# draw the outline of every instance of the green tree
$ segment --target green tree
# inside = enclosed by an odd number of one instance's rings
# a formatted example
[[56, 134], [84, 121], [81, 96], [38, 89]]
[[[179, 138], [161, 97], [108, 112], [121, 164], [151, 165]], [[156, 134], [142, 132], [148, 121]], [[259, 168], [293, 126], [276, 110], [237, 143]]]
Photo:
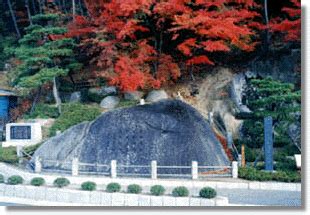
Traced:
[[251, 117], [245, 120], [242, 129], [243, 141], [250, 147], [258, 148], [262, 146], [264, 141], [264, 133], [263, 118], [267, 116], [272, 116], [274, 124], [273, 123], [274, 131], [274, 140], [275, 146], [283, 146], [291, 143], [288, 133], [288, 126], [296, 120], [296, 113], [299, 113], [301, 109], [301, 92], [294, 89], [294, 85], [287, 83], [283, 83], [279, 81], [276, 81], [270, 78], [264, 79], [252, 79], [249, 84], [246, 90], [246, 97], [244, 98], [244, 102], [252, 112]]
[[32, 22], [33, 24], [25, 28], [26, 34], [19, 41], [19, 46], [15, 52], [16, 57], [22, 62], [17, 68], [17, 73], [15, 76], [14, 84], [20, 88], [31, 89], [39, 89], [44, 83], [53, 82], [53, 92], [57, 107], [59, 108], [59, 112], [61, 112], [61, 102], [56, 85], [58, 77], [66, 76], [69, 72], [80, 68], [81, 64], [76, 61], [73, 50], [76, 45], [73, 39], [65, 38], [63, 35], [67, 32], [66, 28], [62, 27], [64, 24], [63, 20], [59, 14], [39, 14], [32, 17]]

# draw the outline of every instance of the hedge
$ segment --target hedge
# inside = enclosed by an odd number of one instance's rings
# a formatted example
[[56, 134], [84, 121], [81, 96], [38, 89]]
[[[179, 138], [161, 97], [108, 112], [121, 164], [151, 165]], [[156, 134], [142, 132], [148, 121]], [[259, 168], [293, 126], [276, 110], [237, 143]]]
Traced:
[[109, 183], [106, 188], [106, 191], [111, 193], [115, 192], [119, 192], [121, 189], [121, 185], [117, 183]]
[[181, 186], [174, 188], [172, 192], [172, 195], [176, 197], [184, 197], [189, 195], [189, 191], [186, 187], [182, 186]]
[[150, 191], [152, 195], [159, 196], [164, 195], [165, 191], [165, 188], [163, 186], [159, 185], [155, 185], [151, 187]]

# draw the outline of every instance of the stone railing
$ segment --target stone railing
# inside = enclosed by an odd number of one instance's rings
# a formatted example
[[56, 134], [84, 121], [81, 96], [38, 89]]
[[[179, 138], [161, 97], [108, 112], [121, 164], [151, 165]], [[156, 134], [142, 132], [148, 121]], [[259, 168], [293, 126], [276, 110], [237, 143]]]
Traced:
[[[148, 176], [153, 179], [157, 179], [159, 177], [185, 177], [190, 178], [194, 180], [205, 177], [227, 177], [238, 178], [238, 161], [233, 161], [231, 166], [199, 166], [197, 161], [192, 161], [192, 166], [161, 166], [157, 165], [157, 161], [151, 161], [150, 165], [118, 165], [116, 160], [112, 160], [109, 164], [102, 164], [80, 163], [76, 157], [70, 162], [63, 162], [47, 160], [41, 160], [40, 157], [35, 157], [35, 172], [40, 173], [46, 171], [56, 172], [59, 171], [63, 173], [71, 174], [73, 176], [77, 176], [81, 174], [80, 167], [105, 168], [105, 171], [94, 171], [96, 172], [86, 171], [86, 175], [99, 174], [109, 176], [112, 178], [116, 178], [120, 175], [125, 176], [133, 175], [129, 173], [122, 173], [118, 172], [118, 167], [123, 168], [141, 168], [148, 169], [149, 174], [143, 174], [135, 173], [134, 176], [138, 177], [141, 176]], [[167, 173], [163, 174], [159, 173], [159, 169], [165, 169], [182, 170], [188, 172], [184, 174], [173, 174]], [[67, 167], [66, 170], [59, 170], [51, 168], [45, 167], [47, 163], [53, 163], [59, 165], [64, 165]]]

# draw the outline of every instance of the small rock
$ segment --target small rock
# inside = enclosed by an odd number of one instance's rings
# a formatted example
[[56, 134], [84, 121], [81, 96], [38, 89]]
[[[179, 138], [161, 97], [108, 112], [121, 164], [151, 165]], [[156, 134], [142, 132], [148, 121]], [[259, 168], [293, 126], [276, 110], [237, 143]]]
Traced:
[[113, 86], [104, 86], [106, 87], [96, 88], [91, 88], [89, 89], [89, 93], [96, 94], [100, 96], [104, 96], [115, 95], [117, 94], [117, 88]]
[[127, 100], [139, 101], [143, 96], [143, 92], [137, 91], [130, 91], [132, 92], [127, 92], [124, 94], [124, 98]]
[[73, 102], [80, 102], [81, 100], [81, 92], [77, 91], [78, 92], [73, 92], [70, 97], [70, 100], [68, 101]]
[[167, 93], [163, 90], [154, 90], [150, 92], [149, 92], [146, 99], [147, 102], [156, 102], [163, 99], [168, 99], [168, 97]]
[[106, 97], [101, 101], [100, 106], [103, 108], [108, 109], [112, 109], [114, 108], [119, 104], [120, 100], [118, 97], [114, 96], [108, 96]]

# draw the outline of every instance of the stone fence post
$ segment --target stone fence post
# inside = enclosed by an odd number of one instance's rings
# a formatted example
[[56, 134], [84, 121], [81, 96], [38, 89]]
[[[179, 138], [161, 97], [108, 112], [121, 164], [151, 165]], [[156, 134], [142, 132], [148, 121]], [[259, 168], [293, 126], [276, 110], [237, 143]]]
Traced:
[[72, 163], [72, 176], [78, 176], [79, 172], [79, 163], [78, 158], [73, 158]]
[[39, 156], [35, 157], [35, 173], [40, 173], [42, 169], [42, 166], [41, 161]]
[[151, 164], [151, 178], [153, 179], [157, 179], [157, 161], [152, 161]]
[[117, 161], [115, 160], [111, 160], [111, 176], [112, 178], [116, 178], [117, 176]]
[[232, 164], [232, 178], [238, 178], [238, 162], [237, 161], [233, 161]]
[[192, 178], [193, 180], [198, 179], [198, 162], [196, 161], [192, 161], [192, 169], [191, 167]]

